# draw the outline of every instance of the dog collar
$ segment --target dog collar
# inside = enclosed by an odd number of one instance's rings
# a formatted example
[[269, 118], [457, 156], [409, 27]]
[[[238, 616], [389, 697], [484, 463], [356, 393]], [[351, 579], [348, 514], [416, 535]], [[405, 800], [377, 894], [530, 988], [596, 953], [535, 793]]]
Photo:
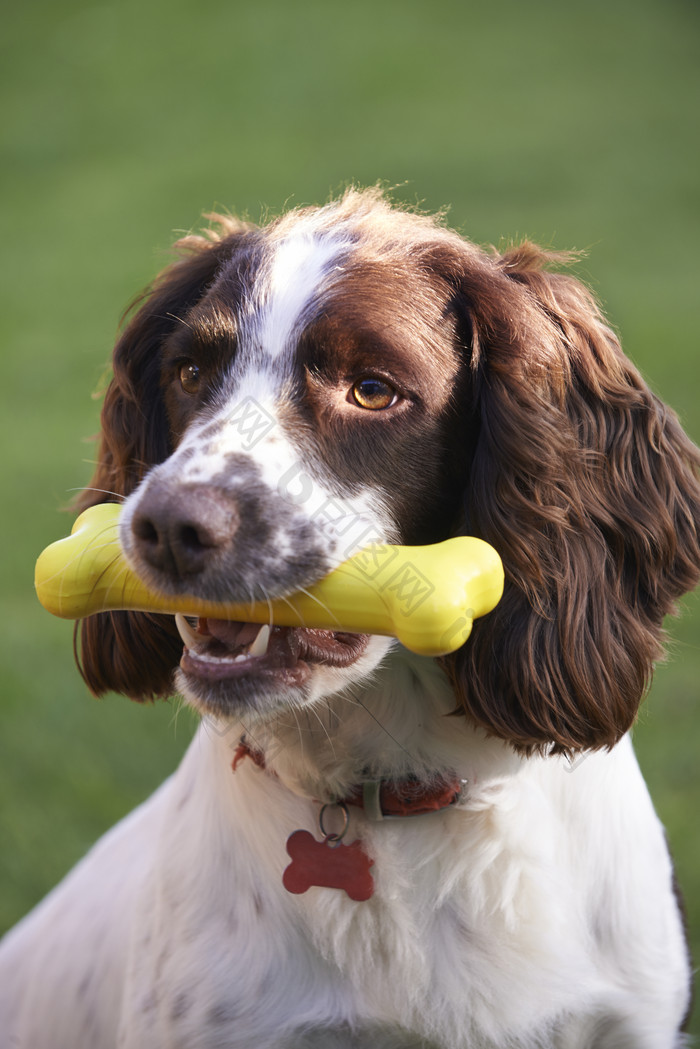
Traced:
[[[305, 830], [295, 830], [287, 839], [286, 848], [291, 861], [283, 872], [282, 883], [291, 894], [303, 894], [312, 886], [344, 890], [350, 899], [358, 902], [370, 899], [374, 892], [373, 858], [366, 853], [360, 840], [355, 840], [346, 846], [343, 841], [350, 824], [348, 806], [361, 807], [369, 820], [376, 821], [429, 814], [455, 806], [463, 797], [466, 781], [453, 776], [440, 776], [426, 784], [414, 776], [401, 780], [368, 779], [353, 787], [347, 795], [321, 804], [318, 821], [321, 841]], [[240, 761], [248, 757], [261, 769], [266, 770], [264, 755], [242, 739], [235, 752], [231, 767], [235, 771]], [[324, 816], [328, 809], [335, 809], [343, 815], [343, 826], [339, 833], [329, 832], [324, 823]]]
[[[360, 807], [370, 821], [377, 822], [385, 820], [424, 815], [453, 807], [463, 799], [467, 781], [452, 775], [441, 775], [428, 782], [411, 776], [401, 780], [387, 779], [367, 779], [352, 787], [345, 797], [335, 797], [327, 804]], [[266, 769], [264, 757], [261, 752], [252, 748], [244, 738], [236, 749], [232, 763], [234, 772], [240, 761], [249, 757], [260, 769]]]

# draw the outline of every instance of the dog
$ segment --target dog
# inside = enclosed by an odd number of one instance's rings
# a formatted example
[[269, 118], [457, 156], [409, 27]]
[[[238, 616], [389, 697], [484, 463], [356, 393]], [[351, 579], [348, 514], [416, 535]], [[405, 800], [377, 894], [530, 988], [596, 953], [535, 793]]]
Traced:
[[239, 602], [288, 597], [370, 544], [430, 544], [458, 534], [479, 535], [499, 551], [507, 577], [503, 598], [455, 654], [435, 659], [413, 655], [389, 637], [119, 611], [90, 616], [79, 627], [80, 670], [94, 694], [114, 690], [141, 701], [181, 693], [203, 718], [180, 768], [148, 801], [107, 834], [40, 906], [6, 937], [0, 955], [0, 1029], [5, 1047], [261, 1049], [679, 1049], [690, 997], [690, 965], [669, 852], [628, 735], [662, 649], [662, 619], [700, 578], [698, 451], [627, 359], [590, 292], [567, 271], [567, 259], [524, 242], [501, 253], [476, 247], [435, 218], [392, 205], [379, 190], [352, 189], [328, 205], [291, 210], [262, 228], [219, 215], [207, 233], [180, 241], [180, 254], [139, 302], [117, 343], [103, 409], [99, 462], [81, 505], [123, 500], [119, 537], [130, 566], [160, 592]]

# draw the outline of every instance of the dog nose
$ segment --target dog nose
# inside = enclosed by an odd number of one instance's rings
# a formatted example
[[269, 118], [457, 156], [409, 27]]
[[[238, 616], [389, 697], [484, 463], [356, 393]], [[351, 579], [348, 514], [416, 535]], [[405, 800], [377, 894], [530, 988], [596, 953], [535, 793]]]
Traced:
[[191, 577], [204, 571], [215, 557], [230, 547], [238, 527], [239, 519], [235, 503], [223, 492], [204, 486], [184, 486], [175, 488], [154, 485], [145, 491], [132, 518], [131, 529], [136, 551], [146, 563], [160, 572], [173, 578]]

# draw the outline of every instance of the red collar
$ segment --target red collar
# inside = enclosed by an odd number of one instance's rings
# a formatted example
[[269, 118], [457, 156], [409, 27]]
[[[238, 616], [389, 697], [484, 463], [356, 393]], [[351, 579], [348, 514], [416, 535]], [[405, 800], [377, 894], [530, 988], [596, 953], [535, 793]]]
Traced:
[[[398, 780], [384, 779], [366, 780], [354, 786], [345, 797], [332, 799], [334, 804], [355, 806], [363, 809], [368, 819], [375, 821], [387, 819], [423, 815], [443, 810], [456, 804], [461, 800], [466, 782], [453, 774], [449, 776], [441, 775], [428, 782], [423, 782], [414, 777]], [[260, 769], [265, 769], [264, 757], [261, 752], [251, 748], [247, 742], [241, 741], [236, 749], [232, 763], [234, 772], [240, 761], [248, 756]]]

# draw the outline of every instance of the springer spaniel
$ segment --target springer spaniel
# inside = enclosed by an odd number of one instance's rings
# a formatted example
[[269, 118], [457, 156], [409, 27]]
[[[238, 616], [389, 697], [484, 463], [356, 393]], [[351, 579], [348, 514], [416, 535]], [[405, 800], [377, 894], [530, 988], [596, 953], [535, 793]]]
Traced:
[[93, 693], [113, 689], [141, 701], [179, 691], [204, 717], [180, 769], [154, 796], [106, 836], [51, 895], [7, 938], [0, 954], [0, 1045], [28, 1049], [196, 1047], [200, 1049], [678, 1049], [689, 1002], [690, 969], [671, 861], [627, 734], [661, 651], [663, 618], [700, 577], [698, 452], [626, 358], [587, 289], [555, 266], [565, 261], [526, 243], [500, 254], [482, 251], [430, 218], [392, 208], [377, 191], [352, 191], [327, 207], [296, 210], [260, 228], [222, 217], [215, 232], [181, 241], [183, 257], [160, 275], [119, 339], [104, 407], [99, 465], [81, 504], [124, 499], [120, 538], [132, 567], [160, 591], [239, 601], [284, 596], [308, 585], [371, 541], [424, 545], [457, 534], [479, 535], [499, 550], [506, 572], [505, 596], [454, 655], [438, 659], [414, 656], [386, 637], [178, 618], [129, 612], [96, 614], [81, 624], [80, 668]]

